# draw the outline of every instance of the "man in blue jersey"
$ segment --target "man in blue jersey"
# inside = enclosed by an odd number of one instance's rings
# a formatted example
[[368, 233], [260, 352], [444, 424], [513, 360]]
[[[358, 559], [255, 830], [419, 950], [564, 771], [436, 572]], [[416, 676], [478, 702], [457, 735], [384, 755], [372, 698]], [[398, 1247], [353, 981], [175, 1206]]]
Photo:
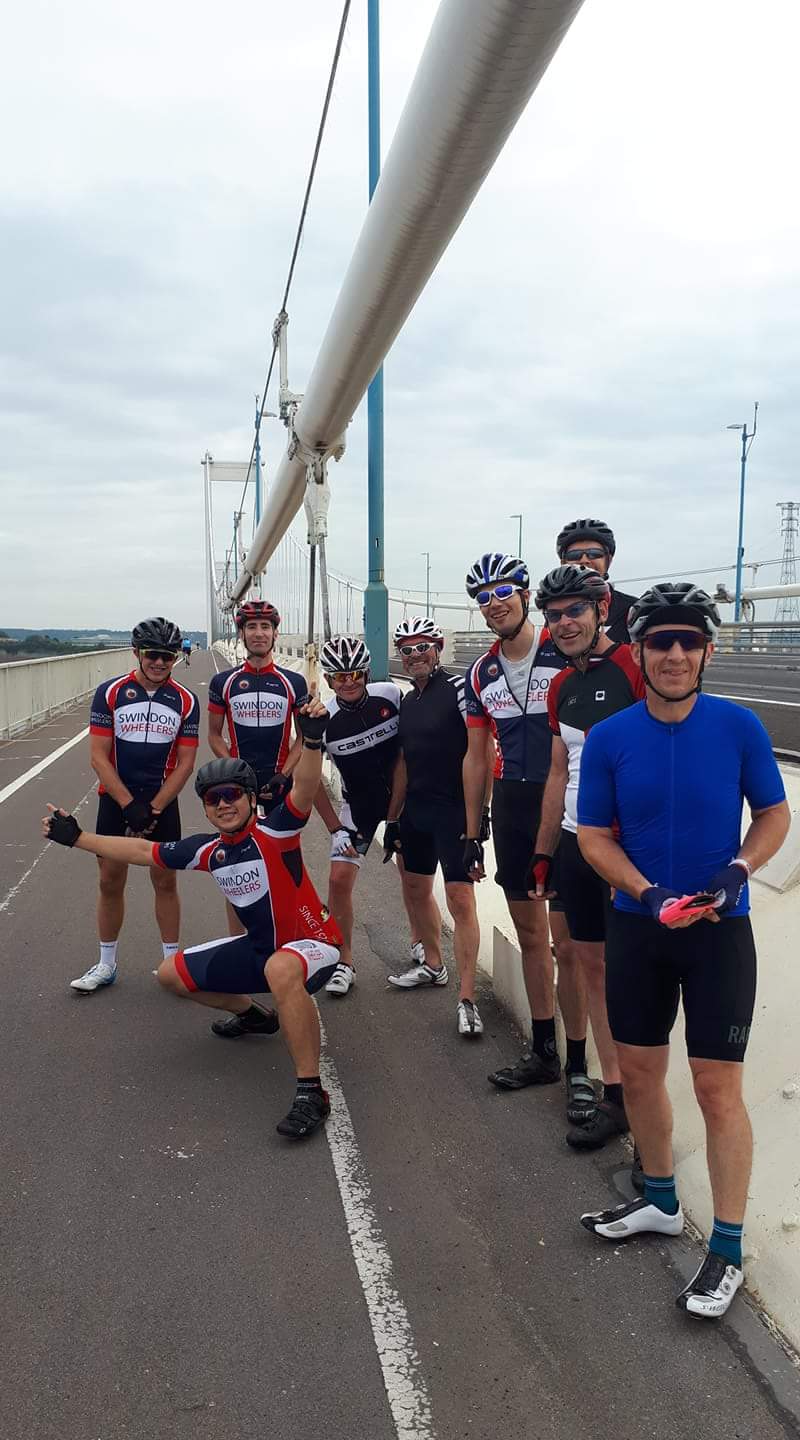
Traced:
[[[130, 673], [102, 683], [93, 697], [90, 716], [90, 759], [99, 782], [96, 833], [108, 836], [143, 836], [160, 841], [178, 840], [181, 832], [177, 797], [193, 771], [198, 745], [199, 705], [196, 696], [171, 678], [183, 638], [177, 626], [163, 617], [151, 617], [134, 626], [131, 641], [137, 664]], [[118, 940], [124, 917], [124, 899], [128, 867], [121, 861], [100, 857], [97, 914], [100, 952], [98, 962], [70, 985], [79, 994], [92, 993], [116, 981]], [[180, 911], [175, 875], [152, 873], [155, 913], [165, 958], [178, 950]]]
[[[581, 1216], [585, 1228], [615, 1242], [646, 1230], [676, 1236], [684, 1226], [673, 1174], [671, 1109], [666, 1087], [670, 1033], [682, 998], [688, 1055], [697, 1099], [706, 1124], [708, 1165], [714, 1204], [714, 1223], [707, 1255], [676, 1303], [693, 1316], [715, 1318], [724, 1314], [743, 1281], [741, 1237], [752, 1160], [752, 1134], [742, 1095], [742, 1068], [755, 1002], [756, 958], [749, 916], [748, 879], [778, 851], [790, 826], [784, 788], [765, 729], [750, 711], [732, 702], [700, 693], [704, 666], [711, 656], [720, 615], [709, 596], [686, 581], [653, 587], [632, 608], [628, 619], [635, 657], [646, 683], [646, 703], [623, 710], [590, 730], [583, 749], [578, 800], [578, 840], [586, 860], [617, 892], [609, 919], [606, 949], [608, 1018], [617, 1047], [629, 1119], [642, 1156], [644, 1195], [619, 1207]], [[752, 821], [741, 839], [742, 801], [748, 801]]]

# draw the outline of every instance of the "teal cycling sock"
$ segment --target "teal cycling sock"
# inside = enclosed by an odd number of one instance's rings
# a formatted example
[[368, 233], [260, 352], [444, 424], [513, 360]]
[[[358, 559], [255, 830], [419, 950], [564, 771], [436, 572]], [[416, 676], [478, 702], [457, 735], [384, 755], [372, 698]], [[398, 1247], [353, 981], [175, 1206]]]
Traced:
[[663, 1177], [654, 1177], [644, 1174], [644, 1199], [667, 1215], [675, 1215], [678, 1210], [678, 1202], [675, 1185], [674, 1175]]
[[720, 1221], [715, 1215], [712, 1232], [709, 1242], [709, 1251], [718, 1254], [727, 1259], [738, 1268], [742, 1269], [742, 1243], [743, 1225]]

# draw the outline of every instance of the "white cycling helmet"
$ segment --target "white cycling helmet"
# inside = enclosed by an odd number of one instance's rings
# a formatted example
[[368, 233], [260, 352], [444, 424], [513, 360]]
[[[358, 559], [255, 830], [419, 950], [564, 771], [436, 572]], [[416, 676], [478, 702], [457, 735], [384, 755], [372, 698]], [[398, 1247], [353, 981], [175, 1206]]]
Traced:
[[465, 581], [465, 586], [468, 596], [473, 599], [489, 584], [505, 581], [513, 584], [521, 590], [529, 590], [530, 582], [528, 569], [524, 561], [518, 557], [499, 552], [488, 552], [480, 557], [468, 571]]
[[405, 641], [411, 639], [421, 640], [426, 639], [435, 644], [439, 649], [443, 649], [444, 639], [443, 632], [430, 617], [414, 616], [409, 619], [401, 621], [395, 628], [393, 635], [395, 645], [399, 646]]
[[357, 636], [337, 635], [325, 642], [320, 653], [320, 664], [324, 673], [346, 672], [356, 670], [368, 670], [371, 662], [370, 653], [363, 639]]

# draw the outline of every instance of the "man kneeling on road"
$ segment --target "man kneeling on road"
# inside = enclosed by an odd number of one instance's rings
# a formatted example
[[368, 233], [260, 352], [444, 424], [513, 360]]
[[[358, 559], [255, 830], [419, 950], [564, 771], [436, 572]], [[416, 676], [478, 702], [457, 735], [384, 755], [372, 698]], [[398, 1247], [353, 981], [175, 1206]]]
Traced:
[[[700, 693], [704, 667], [712, 652], [720, 616], [708, 594], [686, 582], [659, 584], [633, 605], [628, 618], [634, 654], [646, 685], [646, 703], [627, 707], [591, 729], [583, 748], [578, 798], [578, 841], [585, 859], [616, 891], [606, 936], [607, 1015], [617, 1048], [628, 1116], [642, 1156], [644, 1198], [580, 1217], [587, 1230], [615, 1242], [645, 1231], [677, 1236], [684, 1226], [673, 1175], [672, 1116], [666, 1085], [670, 1035], [682, 997], [687, 1051], [696, 1095], [705, 1123], [714, 1219], [708, 1254], [677, 1302], [692, 1316], [715, 1318], [725, 1313], [742, 1281], [742, 1228], [751, 1169], [752, 1133], [742, 1094], [742, 1070], [756, 996], [756, 957], [749, 916], [748, 877], [776, 853], [789, 831], [789, 811], [769, 738], [757, 717], [741, 705]], [[751, 806], [752, 822], [741, 839], [743, 799]]]
[[[194, 784], [215, 831], [174, 842], [158, 843], [82, 832], [75, 818], [51, 806], [42, 832], [53, 841], [117, 861], [176, 870], [199, 869], [212, 874], [248, 932], [188, 949], [164, 960], [157, 973], [162, 986], [178, 996], [217, 1009], [233, 1011], [232, 1019], [212, 1024], [213, 1033], [223, 1037], [273, 1033], [281, 1026], [297, 1072], [297, 1093], [288, 1115], [277, 1125], [278, 1133], [293, 1139], [307, 1138], [330, 1114], [329, 1098], [319, 1082], [320, 1032], [317, 1012], [310, 996], [328, 982], [339, 960], [340, 932], [319, 899], [303, 864], [299, 835], [308, 818], [321, 776], [321, 747], [327, 716], [326, 708], [313, 696], [297, 714], [303, 747], [289, 795], [262, 821], [256, 813], [257, 778], [251, 767], [239, 759], [217, 759], [202, 767]], [[251, 1002], [250, 993], [272, 993], [278, 1014]]]

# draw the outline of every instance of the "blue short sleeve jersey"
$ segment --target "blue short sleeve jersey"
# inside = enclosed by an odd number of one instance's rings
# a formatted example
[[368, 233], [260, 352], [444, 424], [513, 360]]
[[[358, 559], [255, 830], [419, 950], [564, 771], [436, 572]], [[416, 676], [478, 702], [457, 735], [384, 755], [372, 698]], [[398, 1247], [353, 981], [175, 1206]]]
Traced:
[[[98, 687], [91, 704], [90, 734], [111, 738], [110, 759], [120, 778], [130, 790], [157, 794], [167, 775], [176, 767], [178, 746], [198, 747], [199, 703], [195, 695], [171, 678], [151, 693], [139, 683], [134, 672], [104, 683]], [[98, 792], [105, 793], [101, 784]]]
[[496, 744], [495, 778], [542, 782], [546, 780], [550, 765], [552, 742], [547, 705], [549, 687], [568, 662], [556, 648], [547, 629], [542, 627], [534, 639], [524, 710], [511, 691], [502, 664], [499, 640], [473, 664], [467, 674], [465, 688], [468, 727], [490, 727]]
[[208, 712], [226, 716], [231, 757], [242, 758], [255, 769], [261, 783], [283, 768], [292, 742], [292, 717], [308, 697], [306, 682], [302, 674], [271, 664], [259, 671], [247, 661], [241, 665], [215, 675], [208, 685]]
[[[637, 704], [592, 727], [583, 747], [578, 798], [578, 825], [607, 828], [617, 825], [619, 842], [628, 857], [651, 884], [667, 886], [682, 895], [703, 892], [716, 871], [729, 863], [740, 847], [743, 800], [755, 811], [777, 806], [785, 799], [784, 787], [767, 732], [753, 712], [722, 698], [700, 694], [688, 718], [677, 724], [666, 724], [651, 716], [645, 704]], [[636, 900], [618, 890], [614, 903], [618, 910], [642, 914], [648, 913]], [[746, 886], [738, 906], [726, 914], [741, 915], [749, 912], [749, 893]]]

